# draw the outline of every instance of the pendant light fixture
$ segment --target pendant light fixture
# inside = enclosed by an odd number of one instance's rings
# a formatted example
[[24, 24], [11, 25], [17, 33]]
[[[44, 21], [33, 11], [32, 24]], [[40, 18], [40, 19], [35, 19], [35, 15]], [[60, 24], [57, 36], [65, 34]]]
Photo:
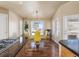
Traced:
[[36, 18], [38, 21], [38, 10], [36, 10]]

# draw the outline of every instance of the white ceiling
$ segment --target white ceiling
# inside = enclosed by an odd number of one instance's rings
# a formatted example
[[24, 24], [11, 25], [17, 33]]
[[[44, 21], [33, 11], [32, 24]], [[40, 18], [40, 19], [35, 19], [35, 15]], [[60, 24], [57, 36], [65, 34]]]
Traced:
[[41, 18], [49, 18], [53, 16], [59, 6], [67, 2], [63, 1], [6, 1], [8, 2], [4, 1], [5, 2], [1, 1], [0, 2], [0, 6], [3, 7], [8, 8], [15, 11], [17, 13], [21, 16], [24, 17], [31, 18], [35, 18], [37, 14], [36, 15], [36, 10], [38, 10], [38, 17]]

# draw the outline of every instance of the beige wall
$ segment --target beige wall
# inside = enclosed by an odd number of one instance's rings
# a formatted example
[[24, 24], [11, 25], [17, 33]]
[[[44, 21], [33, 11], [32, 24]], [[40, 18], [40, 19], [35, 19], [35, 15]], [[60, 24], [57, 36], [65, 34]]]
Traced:
[[[55, 20], [57, 18], [60, 20], [61, 23], [60, 25], [61, 25], [61, 31], [60, 31], [61, 33], [59, 34], [58, 38], [56, 37], [55, 38], [57, 38], [57, 40], [59, 40], [62, 39], [63, 34], [62, 33], [63, 33], [63, 22], [62, 21], [63, 21], [63, 16], [68, 16], [68, 15], [76, 15], [76, 14], [79, 14], [79, 2], [69, 2], [59, 7], [58, 10], [56, 11], [56, 13], [52, 19], [52, 25], [53, 25], [53, 20]], [[53, 30], [53, 29], [52, 30]], [[58, 39], [59, 38], [59, 39]]]
[[46, 19], [45, 22], [45, 29], [51, 29], [51, 20], [50, 19]]
[[4, 13], [8, 14], [8, 9], [7, 9], [0, 7], [0, 13]]

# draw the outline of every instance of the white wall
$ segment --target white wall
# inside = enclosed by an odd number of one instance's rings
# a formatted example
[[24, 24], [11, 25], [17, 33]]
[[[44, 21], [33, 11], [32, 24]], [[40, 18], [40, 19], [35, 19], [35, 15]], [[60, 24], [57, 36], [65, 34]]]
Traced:
[[19, 22], [23, 19], [22, 18], [18, 16], [15, 12], [11, 11], [9, 11], [9, 37], [15, 37], [13, 38], [19, 37], [21, 33], [19, 32], [22, 30], [19, 30], [23, 28], [20, 28], [20, 23], [22, 22]]
[[0, 7], [0, 40], [7, 38], [8, 38], [8, 27], [7, 29], [8, 23], [8, 10], [4, 8]]
[[[61, 27], [60, 34], [58, 36], [58, 38], [55, 36], [56, 39], [53, 40], [58, 40], [58, 41], [63, 39], [63, 21], [64, 19], [63, 18], [64, 16], [73, 15], [79, 14], [79, 2], [69, 2], [67, 3], [66, 3], [58, 8], [58, 9], [52, 19], [52, 26], [53, 26], [53, 21], [57, 19], [55, 18], [58, 18], [60, 22], [60, 27], [61, 25], [60, 29]], [[53, 31], [53, 27], [52, 27], [52, 31]], [[54, 33], [53, 35], [55, 35]]]
[[3, 39], [8, 38], [8, 27], [7, 29], [8, 23], [8, 14], [0, 13], [0, 40]]
[[21, 35], [22, 35], [22, 34], [23, 29], [22, 31], [23, 27], [22, 26], [23, 22], [22, 17], [21, 17], [13, 11], [11, 10], [10, 10], [0, 7], [0, 40], [5, 39], [9, 37], [13, 37], [14, 35], [15, 38]]

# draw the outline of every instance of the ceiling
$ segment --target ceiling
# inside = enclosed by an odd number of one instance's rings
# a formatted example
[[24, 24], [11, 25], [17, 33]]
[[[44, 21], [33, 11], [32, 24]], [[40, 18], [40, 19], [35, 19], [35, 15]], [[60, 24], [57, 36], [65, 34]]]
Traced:
[[[58, 7], [63, 4], [67, 2], [65, 1], [0, 1], [0, 6], [3, 7], [13, 10], [18, 14], [23, 17], [28, 18], [36, 18], [34, 17], [38, 16], [38, 18], [51, 18], [55, 13]], [[36, 14], [36, 9], [38, 12], [38, 14]]]

